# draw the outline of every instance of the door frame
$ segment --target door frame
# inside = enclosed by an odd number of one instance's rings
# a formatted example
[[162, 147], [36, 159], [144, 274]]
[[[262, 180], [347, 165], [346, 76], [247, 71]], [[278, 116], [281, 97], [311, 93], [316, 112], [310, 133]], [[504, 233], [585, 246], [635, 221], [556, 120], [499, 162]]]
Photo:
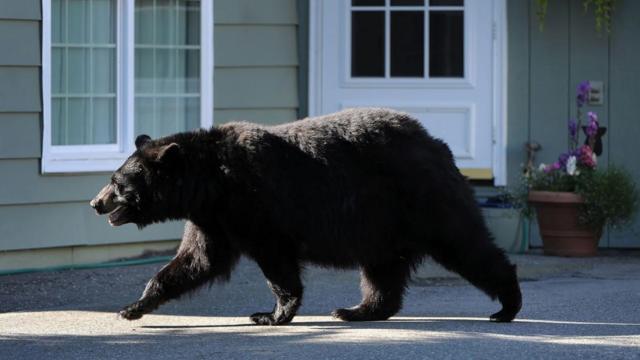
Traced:
[[[493, 8], [493, 43], [492, 60], [493, 76], [492, 80], [493, 102], [491, 106], [493, 114], [492, 129], [492, 165], [493, 181], [495, 186], [505, 186], [507, 179], [507, 141], [506, 137], [507, 131], [507, 65], [507, 0], [481, 0]], [[324, 16], [322, 3], [327, 0], [310, 0], [309, 7], [309, 37], [308, 102], [309, 116], [316, 116], [321, 114], [323, 77], [322, 48], [324, 32], [323, 26]]]

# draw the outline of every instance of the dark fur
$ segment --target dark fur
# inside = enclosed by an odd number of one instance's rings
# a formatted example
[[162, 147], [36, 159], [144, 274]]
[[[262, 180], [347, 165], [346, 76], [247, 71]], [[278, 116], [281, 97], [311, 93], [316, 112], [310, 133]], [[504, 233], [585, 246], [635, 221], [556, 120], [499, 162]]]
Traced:
[[161, 304], [214, 279], [227, 278], [240, 255], [246, 255], [259, 264], [277, 301], [274, 311], [254, 314], [250, 318], [257, 324], [283, 324], [291, 321], [301, 303], [303, 288], [300, 277], [301, 266], [305, 263], [341, 268], [361, 268], [363, 300], [358, 306], [334, 311], [334, 316], [344, 320], [382, 320], [398, 313], [411, 271], [428, 255], [451, 271], [457, 272], [504, 307], [490, 318], [495, 321], [511, 321], [521, 308], [521, 297], [515, 267], [493, 243], [466, 179], [458, 171], [448, 147], [441, 141], [430, 137], [420, 124], [407, 114], [381, 109], [358, 109], [272, 127], [246, 123], [231, 123], [203, 131], [182, 133], [156, 140], [140, 136], [137, 141], [138, 149], [114, 175], [112, 180], [91, 203], [99, 213], [110, 213], [110, 221], [115, 225], [131, 222], [141, 226], [173, 219], [189, 219], [177, 256], [149, 282], [140, 300], [120, 311], [123, 318], [136, 319], [154, 310]]

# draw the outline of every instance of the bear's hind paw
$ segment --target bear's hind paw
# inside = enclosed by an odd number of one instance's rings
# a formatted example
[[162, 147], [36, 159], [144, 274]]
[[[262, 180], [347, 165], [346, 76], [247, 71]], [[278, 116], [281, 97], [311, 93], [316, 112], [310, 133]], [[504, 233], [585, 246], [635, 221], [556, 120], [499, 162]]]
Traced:
[[490, 321], [493, 322], [511, 322], [515, 317], [517, 313], [517, 311], [510, 311], [503, 309], [502, 310], [498, 312], [491, 315], [490, 317]]

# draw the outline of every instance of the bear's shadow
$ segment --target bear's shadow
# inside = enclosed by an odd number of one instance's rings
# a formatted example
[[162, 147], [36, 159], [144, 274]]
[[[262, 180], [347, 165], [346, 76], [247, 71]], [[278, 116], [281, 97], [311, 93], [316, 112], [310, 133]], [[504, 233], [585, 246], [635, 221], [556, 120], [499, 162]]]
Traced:
[[[629, 336], [640, 335], [640, 323], [590, 322], [546, 320], [517, 319], [511, 323], [493, 323], [485, 319], [459, 318], [398, 317], [383, 321], [353, 322], [346, 322], [337, 320], [321, 321], [306, 321], [302, 319], [296, 319], [290, 324], [278, 326], [284, 329], [306, 327], [311, 329], [323, 331], [342, 330], [371, 330], [408, 331], [446, 333], [452, 332], [512, 336], [561, 336], [566, 337], [587, 336], [591, 337], [606, 336]], [[235, 324], [177, 325], [143, 325], [138, 328], [154, 330], [178, 330], [201, 329], [213, 329], [234, 328], [261, 328], [251, 323], [247, 319], [247, 323]]]

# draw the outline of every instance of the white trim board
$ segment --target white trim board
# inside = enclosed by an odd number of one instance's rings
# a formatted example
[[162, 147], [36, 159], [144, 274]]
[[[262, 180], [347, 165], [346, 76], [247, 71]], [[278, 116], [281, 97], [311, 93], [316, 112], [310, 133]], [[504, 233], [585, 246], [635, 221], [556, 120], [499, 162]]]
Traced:
[[[70, 173], [109, 172], [114, 170], [135, 150], [134, 141], [134, 77], [135, 62], [134, 35], [135, 30], [134, 21], [135, 1], [117, 0], [116, 69], [117, 84], [116, 93], [117, 134], [115, 144], [101, 145], [53, 145], [51, 135], [52, 128], [51, 101], [51, 0], [42, 0], [42, 96], [43, 110], [42, 158], [41, 167], [42, 173]], [[200, 126], [206, 128], [213, 126], [214, 106], [213, 98], [214, 94], [213, 80], [214, 68], [214, 0], [200, 2], [200, 63]]]

